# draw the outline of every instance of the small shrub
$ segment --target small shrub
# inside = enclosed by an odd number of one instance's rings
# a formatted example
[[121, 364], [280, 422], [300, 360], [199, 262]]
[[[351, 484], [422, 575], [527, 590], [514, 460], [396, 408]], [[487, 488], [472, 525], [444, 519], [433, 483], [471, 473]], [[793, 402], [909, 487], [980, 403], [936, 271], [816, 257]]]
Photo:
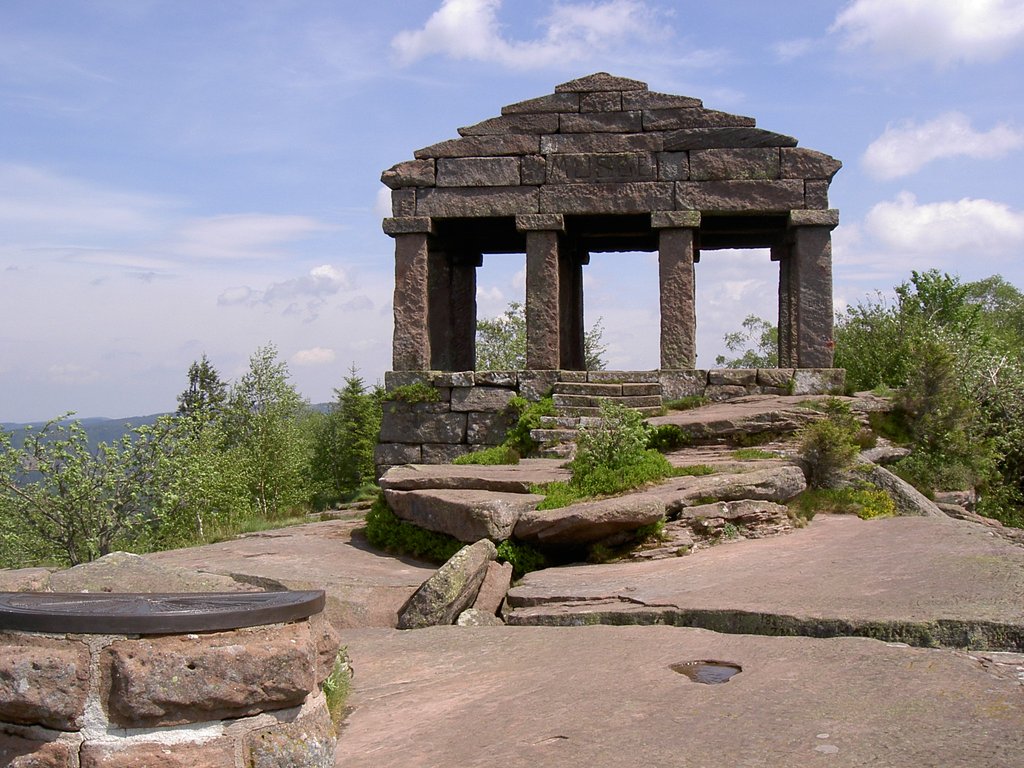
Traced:
[[664, 453], [678, 450], [687, 446], [692, 442], [690, 436], [679, 427], [671, 424], [655, 426], [649, 430], [646, 447]]
[[689, 410], [701, 407], [710, 403], [710, 399], [701, 395], [692, 395], [670, 400], [664, 402], [664, 406], [666, 410], [682, 411]]
[[688, 465], [680, 467], [673, 467], [669, 476], [675, 477], [686, 476], [704, 476], [716, 473], [716, 469], [708, 465], [700, 464], [695, 465]]
[[511, 564], [513, 569], [513, 578], [518, 579], [527, 573], [545, 568], [547, 564], [545, 556], [540, 552], [528, 544], [509, 539], [497, 545], [498, 560]]
[[516, 450], [506, 445], [498, 445], [463, 455], [454, 459], [453, 463], [457, 465], [510, 465], [519, 463], [520, 457]]
[[665, 541], [668, 537], [665, 532], [665, 519], [660, 519], [652, 523], [641, 527], [636, 530], [635, 535], [638, 542], [658, 541]]
[[867, 415], [872, 431], [898, 445], [906, 445], [911, 443], [913, 439], [906, 412], [900, 409], [886, 412], [872, 412]]
[[740, 538], [740, 532], [736, 525], [730, 522], [726, 522], [723, 527], [721, 533], [721, 537], [728, 539]]
[[409, 403], [419, 403], [438, 402], [440, 399], [440, 394], [437, 388], [423, 382], [416, 382], [416, 383], [400, 386], [389, 392], [384, 395], [384, 401], [393, 401]]
[[857, 437], [861, 429], [860, 425], [852, 414], [849, 404], [836, 398], [828, 398], [818, 402], [820, 410], [826, 413], [826, 419], [809, 424], [802, 429], [800, 435], [801, 446], [800, 450], [808, 478], [808, 484], [813, 488], [825, 488], [834, 485], [839, 473], [851, 466], [859, 450]]
[[344, 714], [344, 709], [351, 687], [351, 669], [348, 663], [347, 648], [342, 647], [339, 651], [335, 659], [331, 674], [323, 681], [322, 688], [332, 723], [336, 729]]
[[365, 535], [370, 544], [379, 549], [396, 554], [403, 554], [438, 563], [447, 562], [464, 544], [451, 537], [437, 532], [428, 531], [396, 517], [388, 506], [381, 493], [366, 515]]
[[806, 520], [811, 520], [816, 512], [826, 512], [836, 514], [855, 514], [862, 519], [870, 519], [893, 516], [897, 514], [895, 503], [888, 493], [879, 489], [848, 488], [830, 488], [808, 489], [798, 499], [796, 505], [798, 515]]
[[520, 456], [528, 456], [535, 452], [538, 446], [537, 442], [532, 439], [530, 432], [541, 427], [541, 417], [556, 415], [552, 397], [547, 397], [535, 402], [531, 402], [521, 397], [514, 397], [510, 402], [509, 407], [518, 414], [518, 421], [507, 433], [503, 445], [514, 451]]
[[756, 448], [738, 448], [731, 453], [732, 457], [738, 460], [747, 460], [770, 459], [779, 457], [775, 453]]

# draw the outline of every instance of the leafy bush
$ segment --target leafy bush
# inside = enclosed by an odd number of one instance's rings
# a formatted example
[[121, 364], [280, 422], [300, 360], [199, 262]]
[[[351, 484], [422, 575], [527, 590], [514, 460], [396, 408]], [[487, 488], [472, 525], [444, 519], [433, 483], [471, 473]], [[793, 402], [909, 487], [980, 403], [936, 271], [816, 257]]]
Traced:
[[692, 395], [670, 400], [664, 402], [664, 407], [668, 410], [682, 411], [694, 409], [701, 407], [710, 403], [710, 399], [702, 395]]
[[657, 426], [649, 429], [646, 447], [664, 453], [675, 451], [688, 446], [691, 442], [690, 436], [676, 425], [667, 424]]
[[528, 456], [535, 452], [538, 446], [537, 442], [532, 439], [530, 432], [541, 427], [541, 417], [555, 415], [553, 399], [548, 397], [532, 402], [520, 397], [514, 397], [510, 402], [509, 407], [518, 414], [518, 421], [507, 433], [503, 445], [516, 452], [521, 456]]
[[513, 568], [513, 578], [520, 578], [527, 573], [545, 568], [547, 564], [545, 556], [540, 552], [526, 543], [514, 541], [510, 539], [502, 542], [497, 545], [498, 560], [510, 563]]
[[851, 466], [860, 449], [855, 440], [855, 433], [850, 425], [839, 419], [828, 418], [809, 424], [801, 430], [800, 451], [809, 485], [813, 488], [827, 488], [834, 484], [839, 473]]
[[854, 488], [845, 487], [833, 489], [809, 489], [800, 496], [796, 504], [798, 515], [804, 519], [809, 520], [813, 518], [816, 512], [827, 512], [837, 514], [855, 514], [862, 519], [870, 519], [895, 516], [897, 512], [895, 503], [888, 493], [880, 489]]
[[577, 453], [569, 466], [575, 476], [580, 475], [583, 479], [591, 472], [601, 469], [614, 470], [628, 467], [642, 462], [647, 451], [648, 437], [648, 427], [638, 412], [612, 401], [603, 401], [600, 411], [600, 420], [596, 425], [580, 429], [577, 436]]

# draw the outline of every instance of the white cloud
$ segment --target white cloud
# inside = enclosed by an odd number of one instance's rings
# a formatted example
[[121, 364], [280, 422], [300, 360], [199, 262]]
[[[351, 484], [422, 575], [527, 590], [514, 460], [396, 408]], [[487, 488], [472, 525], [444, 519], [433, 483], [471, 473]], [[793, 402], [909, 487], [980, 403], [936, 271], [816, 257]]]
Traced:
[[419, 30], [403, 30], [392, 39], [392, 46], [400, 63], [404, 65], [434, 54], [441, 54], [454, 59], [495, 62], [515, 69], [532, 69], [564, 64], [593, 57], [596, 50], [606, 53], [612, 48], [635, 39], [650, 41], [665, 36], [665, 28], [658, 23], [656, 12], [638, 0], [607, 0], [603, 2], [558, 4], [542, 22], [545, 30], [541, 38], [533, 40], [509, 40], [503, 35], [498, 16], [503, 0], [443, 0], [441, 6]]
[[280, 256], [282, 244], [328, 229], [326, 225], [308, 216], [260, 214], [230, 214], [197, 219], [183, 226], [180, 232], [181, 241], [172, 247], [175, 252], [195, 258], [232, 260], [270, 258]]
[[217, 302], [220, 306], [241, 305], [250, 306], [265, 305], [269, 306], [284, 304], [284, 313], [301, 316], [308, 320], [315, 319], [327, 298], [350, 288], [352, 284], [344, 270], [331, 265], [321, 265], [312, 269], [307, 275], [271, 283], [264, 289], [255, 289], [249, 286], [233, 286], [222, 291], [218, 297]]
[[392, 209], [391, 188], [383, 187], [378, 190], [376, 195], [373, 207], [373, 211], [376, 216], [380, 218], [385, 218], [393, 216]]
[[801, 57], [809, 53], [818, 45], [818, 41], [810, 38], [799, 38], [779, 42], [772, 45], [772, 50], [778, 59], [785, 62], [791, 61]]
[[330, 363], [334, 361], [336, 357], [334, 349], [319, 347], [313, 347], [313, 348], [301, 350], [297, 352], [292, 356], [291, 361], [294, 365], [303, 366], [321, 365]]
[[838, 14], [829, 31], [844, 35], [844, 45], [849, 48], [868, 47], [878, 54], [899, 61], [914, 59], [932, 62], [941, 66], [953, 63], [996, 59], [1024, 43], [1024, 2], [1020, 0], [855, 0]]
[[925, 204], [918, 204], [914, 194], [902, 191], [895, 200], [876, 204], [865, 217], [865, 231], [887, 247], [900, 253], [915, 254], [975, 254], [979, 256], [1005, 255], [1024, 244], [1024, 213], [1011, 210], [1007, 205], [985, 199], [964, 198], [960, 200]]
[[881, 136], [869, 145], [864, 154], [863, 161], [869, 173], [876, 178], [891, 179], [911, 174], [933, 160], [960, 155], [980, 159], [998, 158], [1024, 145], [1024, 134], [1005, 123], [1000, 123], [988, 131], [975, 131], [966, 115], [958, 112], [948, 112], [926, 123], [917, 124], [911, 121], [903, 121], [894, 125], [889, 125]]

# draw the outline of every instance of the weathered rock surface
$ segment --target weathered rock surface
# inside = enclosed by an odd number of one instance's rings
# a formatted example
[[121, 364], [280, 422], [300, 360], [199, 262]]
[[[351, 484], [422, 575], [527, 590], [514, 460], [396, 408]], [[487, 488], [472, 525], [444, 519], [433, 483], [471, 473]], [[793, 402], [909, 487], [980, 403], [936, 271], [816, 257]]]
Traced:
[[398, 629], [416, 629], [439, 624], [452, 624], [461, 612], [471, 606], [476, 597], [487, 571], [488, 563], [496, 559], [497, 553], [492, 541], [484, 539], [461, 549], [417, 590], [399, 613]]
[[232, 741], [227, 739], [217, 739], [201, 744], [166, 744], [150, 742], [140, 742], [120, 744], [89, 743], [83, 746], [81, 753], [81, 768], [138, 768], [142, 766], [159, 766], [163, 768], [221, 768], [232, 765], [235, 750]]
[[789, 524], [788, 510], [786, 506], [769, 501], [762, 501], [745, 499], [738, 501], [723, 501], [681, 508], [680, 519], [689, 521], [690, 526], [698, 533], [709, 535], [721, 535], [727, 523], [741, 529], [751, 527], [756, 529], [761, 536], [769, 532], [778, 533], [793, 527]]
[[[35, 733], [27, 729], [0, 729], [0, 765], [10, 768], [68, 768], [73, 765], [71, 756], [77, 753], [77, 744], [61, 739], [46, 738], [41, 734]], [[51, 737], [57, 735], [50, 732]]]
[[[698, 442], [726, 441], [739, 435], [777, 434], [792, 433], [812, 421], [821, 419], [824, 414], [807, 406], [810, 397], [764, 395], [748, 395], [686, 411], [672, 411], [665, 415], [648, 419], [652, 425], [674, 424]], [[738, 387], [733, 383], [715, 384], [721, 387]], [[733, 396], [744, 393], [737, 390], [732, 392]], [[724, 376], [725, 372], [711, 372]]]
[[893, 499], [900, 514], [905, 515], [921, 515], [941, 517], [944, 513], [930, 500], [908, 483], [884, 467], [869, 462], [865, 464], [866, 470], [864, 479], [888, 493]]
[[336, 730], [321, 696], [312, 706], [305, 706], [296, 718], [288, 722], [276, 723], [270, 728], [255, 730], [245, 736], [243, 750], [245, 756], [244, 765], [248, 768], [289, 768], [293, 766], [305, 768], [330, 768], [335, 764]]
[[514, 529], [515, 538], [528, 542], [545, 545], [584, 544], [596, 542], [620, 532], [635, 530], [664, 518], [666, 506], [662, 499], [652, 494], [635, 493], [627, 495], [594, 501], [577, 503], [560, 509], [524, 511]]
[[[519, 767], [587, 765], [593, 768], [690, 765], [697, 766], [964, 766], [998, 768], [1024, 763], [1024, 709], [1012, 659], [997, 664], [980, 656], [945, 650], [910, 648], [856, 638], [828, 639], [740, 636], [662, 626], [598, 627], [432, 628], [413, 633], [361, 629], [346, 638], [359, 672], [354, 680], [353, 707], [338, 746], [338, 765], [348, 768], [401, 768], [449, 765]], [[701, 685], [671, 669], [681, 662], [709, 659], [737, 663], [743, 670], [724, 685]]]
[[544, 497], [536, 494], [473, 490], [438, 489], [432, 490], [401, 491], [385, 490], [385, 497], [390, 508], [399, 517], [425, 529], [444, 533], [466, 543], [473, 543], [483, 538], [498, 542], [508, 539], [521, 515], [535, 508]]
[[1024, 650], [1024, 550], [972, 524], [931, 517], [899, 517], [867, 521], [853, 517], [817, 515], [809, 526], [783, 537], [721, 544], [690, 557], [606, 565], [557, 568], [527, 574], [508, 594], [507, 622], [514, 624], [667, 623], [749, 633], [795, 633], [816, 636], [861, 635], [920, 644], [936, 644]]
[[38, 724], [65, 731], [77, 725], [83, 716], [89, 687], [89, 653], [84, 643], [3, 631], [0, 635], [0, 720], [13, 723]]
[[165, 565], [142, 556], [124, 552], [115, 552], [98, 559], [66, 570], [53, 572], [49, 579], [49, 592], [202, 592], [231, 591], [261, 591], [259, 587], [237, 581], [229, 576], [212, 573], [203, 573], [191, 568], [182, 568]]
[[456, 621], [456, 626], [504, 626], [504, 622], [494, 614], [474, 608], [469, 608], [462, 612], [458, 617]]
[[488, 566], [484, 579], [472, 607], [485, 613], [496, 615], [500, 609], [511, 584], [513, 573], [513, 566], [507, 562], [492, 561]]
[[691, 506], [700, 500], [713, 499], [717, 501], [761, 500], [782, 503], [796, 496], [806, 488], [806, 481], [802, 471], [794, 465], [782, 465], [735, 474], [716, 474], [703, 476], [674, 478], [650, 489], [648, 493], [661, 499], [666, 505], [668, 511], [672, 516], [685, 506]]

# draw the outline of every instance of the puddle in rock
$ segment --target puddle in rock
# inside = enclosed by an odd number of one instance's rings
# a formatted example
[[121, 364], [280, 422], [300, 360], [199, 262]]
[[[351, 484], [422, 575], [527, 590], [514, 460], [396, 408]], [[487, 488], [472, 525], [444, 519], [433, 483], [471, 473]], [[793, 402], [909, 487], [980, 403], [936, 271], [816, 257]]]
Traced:
[[729, 662], [709, 660], [697, 660], [677, 663], [670, 665], [670, 669], [687, 677], [692, 681], [705, 684], [713, 684], [726, 683], [735, 675], [742, 671], [742, 666]]

